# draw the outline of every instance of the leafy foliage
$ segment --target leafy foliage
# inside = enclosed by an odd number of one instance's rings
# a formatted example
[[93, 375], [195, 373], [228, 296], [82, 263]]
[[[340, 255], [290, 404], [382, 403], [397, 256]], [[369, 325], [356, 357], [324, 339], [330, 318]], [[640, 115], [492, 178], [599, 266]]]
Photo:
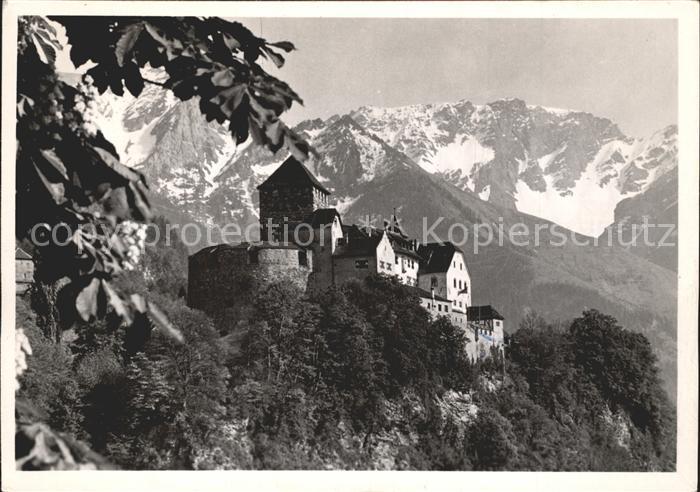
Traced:
[[[104, 317], [108, 310], [113, 310], [128, 324], [139, 314], [148, 314], [163, 332], [182, 338], [156, 305], [140, 295], [126, 296], [111, 287], [110, 279], [133, 267], [134, 228], [131, 221], [148, 221], [152, 215], [143, 174], [120, 163], [116, 150], [86, 117], [93, 87], [101, 93], [109, 88], [116, 95], [124, 95], [124, 87], [137, 97], [146, 82], [140, 70], [145, 67], [160, 68], [168, 76], [162, 85], [184, 101], [197, 96], [204, 117], [227, 124], [238, 144], [251, 136], [254, 141], [278, 152], [283, 146], [303, 160], [310, 148], [280, 121], [281, 114], [301, 99], [288, 85], [267, 73], [257, 62], [264, 57], [279, 67], [285, 62], [282, 53], [295, 49], [289, 42], [270, 43], [255, 36], [240, 24], [216, 18], [136, 18], [99, 16], [87, 19], [83, 17], [57, 17], [51, 19], [63, 25], [71, 47], [70, 56], [76, 66], [93, 63], [80, 87], [73, 87], [60, 79], [54, 66], [56, 50], [60, 48], [54, 27], [42, 17], [21, 17], [18, 68], [17, 125], [18, 148], [17, 153], [17, 237], [20, 241], [32, 232], [42, 246], [38, 250], [37, 280], [48, 288], [64, 277], [70, 281], [61, 285], [67, 302], [74, 299], [75, 311], [62, 317], [52, 312], [44, 316], [48, 331], [55, 335], [60, 320], [64, 325], [77, 317], [87, 320]], [[61, 235], [57, 245], [56, 237], [49, 238], [57, 230]], [[52, 298], [57, 292], [46, 292], [45, 297]]]
[[[59, 409], [75, 411], [79, 406], [59, 404], [62, 399], [75, 399], [76, 385], [64, 372], [76, 371], [85, 378], [84, 397], [95, 404], [86, 406], [88, 432], [98, 444], [107, 442], [107, 432], [95, 424], [107, 413], [119, 411], [120, 405], [99, 409], [101, 402], [139, 367], [125, 373], [123, 356], [133, 356], [154, 328], [180, 342], [187, 339], [145, 291], [129, 293], [115, 288], [111, 279], [134, 269], [143, 245], [143, 228], [137, 224], [153, 218], [143, 174], [122, 164], [114, 147], [92, 123], [88, 115], [94, 88], [102, 94], [107, 88], [120, 97], [126, 89], [137, 97], [146, 83], [158, 83], [183, 100], [199, 97], [200, 109], [208, 121], [225, 122], [238, 145], [249, 137], [275, 152], [284, 147], [301, 159], [306, 158], [310, 147], [279, 120], [281, 114], [301, 99], [288, 85], [267, 73], [256, 61], [264, 57], [280, 68], [284, 62], [283, 53], [295, 49], [289, 42], [269, 43], [255, 36], [240, 24], [216, 18], [57, 17], [53, 19], [65, 28], [75, 66], [93, 63], [80, 85], [74, 88], [59, 77], [55, 64], [57, 51], [61, 49], [55, 27], [44, 18], [31, 16], [19, 18], [17, 80], [16, 241], [32, 240], [36, 266], [33, 305], [37, 325], [49, 343], [34, 332], [32, 336], [38, 344], [39, 367], [67, 381], [57, 396], [30, 371], [27, 391], [48, 409], [55, 425], [78, 425], [69, 414], [59, 419]], [[46, 466], [71, 462], [58, 435], [26, 423], [17, 435], [35, 439], [35, 445], [22, 448], [30, 455], [19, 467], [39, 452], [44, 458], [52, 454], [37, 440], [50, 438], [63, 452]], [[80, 368], [73, 367], [64, 347], [54, 346], [69, 328], [78, 328]], [[121, 355], [108, 346], [96, 350], [95, 343], [107, 337], [126, 339]], [[141, 68], [160, 68], [168, 76], [163, 84], [143, 78]], [[113, 362], [92, 376], [83, 369], [104, 360]], [[181, 279], [160, 277], [156, 289], [168, 289]], [[88, 333], [91, 328], [109, 328], [102, 334]], [[146, 265], [151, 271], [163, 267], [163, 263]], [[50, 367], [51, 363], [65, 364], [64, 368]], [[178, 256], [156, 259], [167, 262]], [[185, 316], [182, 322], [194, 322]]]
[[[135, 292], [150, 289], [167, 316], [184, 328], [186, 344], [153, 335], [136, 344], [118, 323], [83, 328], [73, 346], [71, 370], [60, 372], [45, 359], [36, 371], [57, 371], [52, 387], [35, 385], [25, 373], [21, 392], [31, 393], [52, 415], [48, 423], [59, 422], [63, 412], [51, 410], [56, 388], [68, 383], [77, 387], [76, 433], [123, 468], [135, 469], [274, 469], [365, 468], [473, 470], [673, 470], [673, 410], [664, 406], [657, 422], [638, 420], [623, 402], [641, 401], [634, 391], [650, 391], [646, 416], [656, 415], [652, 405], [665, 400], [662, 390], [653, 380], [653, 371], [639, 372], [636, 364], [620, 364], [628, 370], [612, 375], [637, 378], [626, 396], [614, 396], [604, 373], [596, 373], [589, 365], [608, 360], [645, 359], [645, 346], [607, 347], [605, 338], [626, 337], [613, 320], [592, 310], [568, 325], [552, 326], [534, 314], [511, 337], [504, 379], [502, 361], [489, 359], [472, 366], [463, 357], [464, 334], [442, 317], [431, 321], [419, 305], [402, 301], [410, 292], [394, 279], [379, 276], [332, 290], [310, 299], [283, 281], [251, 293], [252, 304], [228, 310], [214, 322], [202, 313], [183, 307], [175, 274], [162, 259], [174, 257], [173, 270], [187, 254], [177, 245], [148, 248], [143, 261], [153, 269], [130, 272], [119, 280]], [[590, 337], [583, 350], [572, 341], [575, 336]], [[403, 340], [397, 341], [386, 335], [393, 332]]]

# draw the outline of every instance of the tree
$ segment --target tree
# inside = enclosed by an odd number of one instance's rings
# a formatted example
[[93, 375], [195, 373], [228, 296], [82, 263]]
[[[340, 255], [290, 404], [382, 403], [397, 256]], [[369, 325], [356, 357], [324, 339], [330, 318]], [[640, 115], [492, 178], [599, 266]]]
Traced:
[[597, 387], [613, 409], [622, 408], [628, 412], [634, 424], [643, 431], [649, 430], [657, 441], [661, 438], [667, 423], [670, 406], [659, 379], [657, 361], [648, 340], [644, 335], [627, 330], [619, 326], [614, 318], [594, 310], [587, 310], [571, 324], [570, 332], [576, 361], [581, 367], [583, 371]]
[[501, 470], [508, 469], [509, 462], [516, 456], [516, 448], [514, 444], [510, 422], [494, 409], [489, 409], [485, 411], [480, 411], [478, 416], [469, 433], [468, 442], [468, 447], [473, 456], [472, 461], [476, 470]]
[[[89, 118], [94, 92], [104, 93], [108, 88], [119, 97], [126, 90], [137, 97], [146, 83], [158, 84], [183, 101], [196, 96], [204, 118], [225, 124], [238, 145], [249, 138], [275, 152], [283, 148], [303, 160], [312, 149], [280, 120], [280, 115], [301, 99], [288, 85], [266, 72], [259, 62], [264, 58], [280, 68], [285, 62], [283, 54], [295, 48], [290, 42], [270, 43], [254, 35], [241, 24], [216, 18], [55, 17], [50, 19], [65, 27], [73, 65], [93, 64], [77, 88], [59, 78], [55, 65], [56, 53], [60, 48], [55, 25], [41, 17], [26, 16], [19, 19], [17, 74], [16, 235], [18, 242], [30, 237], [36, 242], [36, 288], [33, 307], [39, 315], [37, 322], [47, 337], [57, 343], [63, 330], [79, 321], [90, 322], [114, 313], [127, 326], [147, 315], [151, 322], [134, 324], [145, 328], [154, 323], [157, 330], [183, 342], [183, 335], [151, 299], [140, 293], [122, 292], [111, 280], [136, 266], [143, 245], [144, 223], [152, 218], [144, 175], [120, 163], [119, 154]], [[142, 69], [149, 67], [160, 70], [165, 78], [161, 83], [144, 77]]]
[[[73, 88], [58, 77], [54, 63], [57, 45], [55, 28], [45, 18], [25, 17], [20, 19], [17, 108], [17, 205], [18, 215], [16, 234], [20, 240], [35, 230], [46, 235], [60, 228], [66, 245], [59, 247], [52, 240], [39, 249], [38, 282], [55, 289], [46, 291], [46, 328], [56, 337], [60, 316], [52, 311], [59, 289], [69, 292], [79, 316], [86, 320], [103, 315], [109, 305], [129, 323], [134, 312], [148, 312], [165, 331], [178, 335], [149, 301], [124, 296], [110, 287], [109, 279], [130, 267], [134, 229], [124, 226], [130, 221], [143, 221], [151, 218], [146, 182], [142, 174], [121, 164], [113, 146], [86, 117], [86, 107], [91, 101], [89, 89], [123, 95], [124, 88], [137, 97], [146, 83], [157, 83], [184, 101], [196, 96], [205, 119], [226, 123], [237, 144], [250, 138], [276, 152], [283, 147], [302, 159], [307, 157], [310, 147], [281, 122], [280, 115], [301, 99], [288, 85], [267, 73], [257, 62], [264, 57], [280, 68], [284, 63], [283, 53], [295, 49], [289, 42], [267, 43], [238, 23], [212, 18], [56, 17], [52, 19], [65, 27], [74, 66], [92, 63], [80, 88]], [[146, 79], [140, 70], [148, 66], [159, 69], [166, 75], [164, 83]], [[57, 280], [67, 278], [68, 282], [56, 287]]]

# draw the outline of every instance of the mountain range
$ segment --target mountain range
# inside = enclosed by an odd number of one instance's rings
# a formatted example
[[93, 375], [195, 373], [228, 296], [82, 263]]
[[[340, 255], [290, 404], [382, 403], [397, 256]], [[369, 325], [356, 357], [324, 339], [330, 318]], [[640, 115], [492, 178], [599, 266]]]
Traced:
[[[474, 251], [472, 241], [462, 246], [468, 256], [475, 303], [493, 304], [506, 318], [506, 329], [514, 330], [524, 313], [533, 309], [550, 319], [568, 319], [591, 307], [616, 316], [624, 326], [647, 334], [655, 348], [669, 392], [675, 395], [676, 285], [677, 248], [606, 246], [551, 245], [553, 224], [580, 241], [601, 237], [611, 228], [629, 233], [633, 224], [650, 223], [677, 224], [677, 127], [664, 127], [649, 137], [637, 138], [624, 135], [612, 121], [583, 112], [528, 105], [520, 99], [503, 99], [479, 106], [468, 101], [389, 108], [362, 107], [347, 114], [300, 122], [295, 128], [319, 153], [306, 164], [331, 192], [345, 223], [362, 221], [377, 214], [386, 217], [396, 209], [405, 230], [420, 239], [424, 217], [428, 224], [443, 218], [434, 231], [444, 239], [453, 224], [505, 226], [524, 224], [532, 230], [539, 224], [549, 227], [542, 232], [540, 246], [505, 239], [503, 245], [493, 244]], [[104, 96], [97, 102], [95, 119], [127, 164], [140, 168], [148, 177], [154, 202], [162, 215], [179, 223], [189, 218], [209, 227], [234, 222], [242, 226], [258, 221], [256, 188], [286, 157], [245, 143], [237, 148], [224, 128], [201, 117], [196, 101], [180, 102], [157, 86], [148, 86], [139, 98]]]

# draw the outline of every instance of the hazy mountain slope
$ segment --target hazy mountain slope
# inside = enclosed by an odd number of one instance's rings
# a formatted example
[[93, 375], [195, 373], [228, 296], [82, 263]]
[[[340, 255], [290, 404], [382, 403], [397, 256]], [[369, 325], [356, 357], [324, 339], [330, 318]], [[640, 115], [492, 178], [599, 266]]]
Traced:
[[[471, 238], [462, 247], [467, 256], [473, 289], [473, 303], [478, 304], [493, 304], [506, 318], [506, 329], [515, 330], [523, 314], [532, 309], [551, 319], [568, 319], [587, 308], [595, 308], [616, 316], [623, 325], [648, 335], [661, 361], [668, 390], [675, 392], [676, 280], [675, 274], [621, 248], [575, 246], [570, 241], [561, 246], [549, 246], [550, 235], [542, 229], [540, 246], [517, 246], [505, 239], [501, 247], [496, 240], [491, 246], [480, 246], [476, 254]], [[471, 192], [458, 189], [433, 175], [408, 169], [367, 186], [361, 199], [350, 206], [344, 217], [346, 221], [362, 220], [369, 214], [398, 207], [403, 227], [420, 238], [424, 217], [429, 225], [441, 216], [445, 219], [434, 229], [439, 237], [446, 238], [451, 225], [457, 223], [468, 225], [470, 232], [472, 224], [492, 224], [497, 227], [502, 217], [505, 231], [514, 223], [526, 224], [532, 232], [537, 224], [547, 224], [547, 221], [484, 202]], [[459, 241], [464, 236], [460, 228], [452, 239]], [[516, 242], [524, 242], [524, 237], [515, 237]]]
[[[633, 197], [622, 200], [615, 208], [615, 220], [601, 236], [601, 240], [609, 236], [616, 237], [622, 237], [625, 244], [629, 242], [628, 250], [632, 253], [647, 259], [656, 264], [674, 271], [678, 270], [678, 256], [677, 252], [678, 236], [678, 169], [674, 168], [659, 178], [643, 192]], [[645, 227], [647, 231], [645, 240], [644, 233]], [[637, 240], [632, 242], [632, 237]]]

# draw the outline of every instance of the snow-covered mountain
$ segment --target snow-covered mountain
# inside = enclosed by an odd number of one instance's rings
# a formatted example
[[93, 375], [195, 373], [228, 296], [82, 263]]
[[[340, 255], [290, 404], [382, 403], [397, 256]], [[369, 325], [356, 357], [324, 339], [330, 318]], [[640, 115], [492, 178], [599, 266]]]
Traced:
[[[321, 155], [308, 164], [323, 183], [332, 190], [341, 212], [359, 198], [368, 184], [401, 168], [422, 169], [484, 200], [554, 222], [582, 234], [597, 236], [614, 221], [616, 204], [649, 188], [658, 178], [677, 166], [677, 128], [671, 125], [644, 139], [625, 136], [612, 121], [582, 112], [533, 106], [517, 99], [505, 99], [478, 106], [466, 100], [455, 103], [417, 105], [395, 108], [362, 107], [348, 114], [301, 122], [297, 127]], [[139, 98], [103, 96], [99, 102], [98, 122], [128, 163], [144, 170], [154, 190], [203, 223], [219, 224], [235, 220], [247, 223], [256, 220], [256, 188], [285, 157], [245, 144], [237, 149], [224, 128], [215, 122], [206, 123], [199, 113], [196, 101], [177, 102], [169, 92], [151, 84]]]
[[439, 174], [458, 187], [475, 192], [483, 199], [552, 221], [583, 234], [598, 235], [614, 218], [615, 205], [620, 201], [644, 190], [659, 177], [677, 165], [676, 127], [668, 127], [647, 138], [636, 139], [625, 136], [612, 121], [582, 112], [527, 105], [520, 99], [506, 99], [483, 105], [475, 105], [467, 101], [452, 104], [420, 105], [392, 108], [363, 107], [352, 113], [352, 117], [360, 124], [412, 158], [428, 172]]

